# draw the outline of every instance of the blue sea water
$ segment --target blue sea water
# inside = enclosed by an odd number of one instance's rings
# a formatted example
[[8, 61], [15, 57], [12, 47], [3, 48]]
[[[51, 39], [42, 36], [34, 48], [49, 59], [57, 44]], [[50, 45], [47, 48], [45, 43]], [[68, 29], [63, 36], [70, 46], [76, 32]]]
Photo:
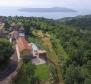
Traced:
[[45, 12], [21, 12], [17, 10], [21, 8], [15, 8], [7, 7], [9, 8], [4, 7], [0, 7], [0, 16], [20, 16], [33, 17], [42, 17], [52, 19], [58, 19], [66, 17], [72, 17], [80, 15], [86, 15], [91, 14], [91, 11], [83, 10], [85, 11], [82, 10], [77, 11], [79, 12], [49, 12], [51, 13]]

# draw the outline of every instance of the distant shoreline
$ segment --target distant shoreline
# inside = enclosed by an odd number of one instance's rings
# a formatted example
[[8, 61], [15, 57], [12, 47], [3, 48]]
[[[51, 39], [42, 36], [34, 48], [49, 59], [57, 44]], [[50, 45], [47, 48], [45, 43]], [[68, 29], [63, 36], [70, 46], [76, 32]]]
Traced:
[[53, 8], [24, 8], [18, 9], [18, 11], [25, 12], [76, 12], [78, 11], [68, 8], [63, 8], [55, 7]]

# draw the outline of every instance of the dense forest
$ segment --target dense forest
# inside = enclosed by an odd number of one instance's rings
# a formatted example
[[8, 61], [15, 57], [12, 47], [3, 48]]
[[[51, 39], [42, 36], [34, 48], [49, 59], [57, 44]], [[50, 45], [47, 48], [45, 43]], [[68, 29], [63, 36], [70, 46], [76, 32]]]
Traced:
[[[66, 84], [91, 84], [91, 43], [91, 16], [89, 15], [85, 16], [80, 16], [69, 18], [65, 18], [58, 20], [54, 20], [42, 18], [26, 17], [4, 17], [6, 23], [5, 28], [7, 31], [11, 31], [8, 28], [12, 22], [16, 23], [18, 28], [22, 25], [23, 26], [24, 26], [26, 38], [30, 41], [40, 44], [41, 42], [42, 47], [48, 50], [48, 46], [44, 47], [46, 46], [41, 41], [41, 39], [37, 37], [37, 34], [40, 30], [44, 35], [45, 37], [49, 37], [45, 34], [48, 34], [50, 38], [50, 42], [51, 42], [52, 48], [55, 52], [56, 55], [58, 56], [60, 65], [60, 71], [63, 79], [65, 83]], [[54, 52], [52, 55], [49, 51], [49, 56], [50, 54], [52, 58], [54, 56]], [[49, 41], [46, 41], [47, 44]], [[31, 40], [30, 38], [31, 36]], [[18, 82], [17, 84], [19, 84]]]

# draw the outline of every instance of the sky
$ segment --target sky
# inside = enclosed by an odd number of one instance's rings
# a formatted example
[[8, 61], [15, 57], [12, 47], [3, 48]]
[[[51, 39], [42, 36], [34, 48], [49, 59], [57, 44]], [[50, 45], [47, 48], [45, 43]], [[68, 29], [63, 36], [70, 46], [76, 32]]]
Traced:
[[27, 8], [32, 7], [63, 7], [76, 9], [80, 9], [91, 10], [91, 0], [0, 0], [0, 7], [29, 7]]

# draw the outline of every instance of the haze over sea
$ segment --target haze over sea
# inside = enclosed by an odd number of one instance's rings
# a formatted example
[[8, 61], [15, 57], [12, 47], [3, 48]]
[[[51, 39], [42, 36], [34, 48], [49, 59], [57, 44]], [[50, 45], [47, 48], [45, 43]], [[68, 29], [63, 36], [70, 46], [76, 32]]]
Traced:
[[12, 7], [14, 8], [8, 7], [9, 8], [5, 7], [0, 7], [0, 16], [19, 16], [32, 17], [42, 17], [52, 19], [58, 19], [66, 17], [72, 17], [80, 15], [86, 15], [91, 14], [91, 11], [87, 10], [80, 10], [76, 12], [49, 12], [51, 13], [47, 12], [23, 12], [25, 11], [22, 12], [17, 9], [21, 9], [19, 8]]

